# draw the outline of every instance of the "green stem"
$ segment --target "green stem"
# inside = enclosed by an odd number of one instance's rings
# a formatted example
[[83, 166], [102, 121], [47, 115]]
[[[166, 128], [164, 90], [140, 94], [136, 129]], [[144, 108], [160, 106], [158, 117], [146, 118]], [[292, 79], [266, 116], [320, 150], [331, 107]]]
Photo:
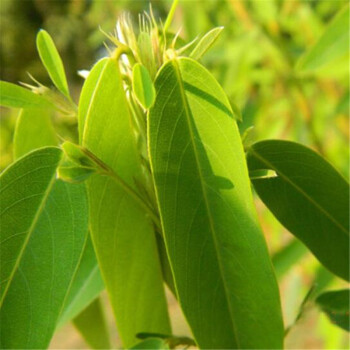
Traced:
[[136, 61], [133, 53], [131, 49], [127, 46], [123, 44], [119, 44], [119, 45], [116, 49], [113, 54], [113, 57], [117, 62], [121, 56], [121, 55], [126, 54], [129, 59], [132, 66]]
[[159, 218], [154, 212], [152, 208], [147, 204], [137, 192], [133, 189], [121, 178], [112, 170], [110, 168], [109, 171], [107, 171], [100, 173], [110, 177], [121, 187], [145, 210], [159, 230], [161, 226]]
[[159, 231], [161, 228], [160, 220], [158, 216], [151, 207], [151, 206], [147, 204], [139, 194], [131, 187], [117, 174], [107, 165], [97, 157], [91, 152], [85, 148], [83, 150], [86, 154], [89, 157], [98, 165], [101, 170], [99, 172], [100, 175], [105, 175], [110, 177], [122, 188], [145, 210], [156, 226]]

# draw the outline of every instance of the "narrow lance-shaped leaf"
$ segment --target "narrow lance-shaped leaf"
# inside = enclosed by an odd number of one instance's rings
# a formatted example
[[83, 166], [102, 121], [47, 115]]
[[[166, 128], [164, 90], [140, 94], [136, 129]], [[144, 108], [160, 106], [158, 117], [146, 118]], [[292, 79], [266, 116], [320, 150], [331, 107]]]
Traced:
[[18, 108], [49, 108], [53, 106], [49, 101], [42, 96], [35, 93], [29, 90], [18, 85], [3, 81], [0, 81], [0, 106]]
[[51, 37], [45, 30], [40, 30], [37, 36], [37, 42], [36, 40], [37, 47], [41, 60], [45, 67], [52, 81], [58, 89], [65, 95], [69, 98], [69, 91], [63, 64], [59, 54]]
[[86, 79], [81, 93], [79, 106], [78, 111], [78, 122], [79, 138], [79, 142], [82, 143], [82, 139], [86, 117], [89, 111], [90, 106], [90, 102], [93, 98], [94, 94], [101, 82], [100, 77], [101, 79], [101, 73], [108, 59], [104, 58], [97, 62], [89, 73], [88, 77]]
[[322, 311], [326, 313], [331, 322], [335, 324], [341, 328], [349, 332], [350, 330], [350, 318], [349, 314], [350, 310], [350, 289], [345, 289], [343, 290], [329, 291], [322, 294], [317, 297], [316, 302]]
[[212, 46], [218, 38], [221, 33], [223, 29], [223, 27], [218, 27], [211, 30], [203, 36], [203, 37], [198, 43], [193, 50], [190, 55], [190, 57], [196, 60], [199, 60]]
[[149, 115], [149, 149], [164, 234], [180, 303], [199, 347], [208, 349], [213, 348], [282, 348], [283, 330], [278, 289], [264, 239], [258, 224], [252, 198], [242, 145], [229, 103], [223, 91], [210, 73], [192, 59], [183, 58], [170, 61], [159, 72], [155, 84], [157, 94], [156, 101]]
[[153, 105], [155, 98], [155, 91], [153, 83], [151, 78], [146, 68], [142, 64], [136, 63], [133, 68], [133, 72], [132, 81], [133, 91], [138, 101], [144, 109], [149, 109]]
[[62, 152], [55, 147], [47, 147], [27, 154], [8, 168], [0, 177], [0, 216], [1, 228], [0, 232], [1, 286], [0, 338], [1, 348], [46, 348], [50, 341], [81, 257], [87, 238], [87, 204], [84, 186], [71, 186], [55, 179], [55, 174]]
[[[82, 145], [110, 167], [123, 184], [110, 177], [97, 175], [93, 175], [88, 183], [90, 210], [90, 225], [94, 246], [116, 319], [119, 333], [125, 347], [130, 347], [137, 341], [135, 333], [148, 332], [170, 333], [170, 329], [161, 272], [153, 228], [150, 220], [143, 209], [126, 188], [134, 189], [134, 177], [141, 173], [128, 107], [117, 62], [113, 59], [105, 59], [97, 64], [90, 73], [85, 83], [80, 100], [79, 123], [85, 123]], [[81, 124], [78, 129], [83, 130]]]
[[82, 335], [88, 344], [94, 349], [110, 349], [109, 333], [108, 330], [101, 303], [100, 298], [96, 298], [93, 302], [84, 309], [74, 320], [74, 325], [77, 329]]
[[326, 29], [324, 33], [312, 48], [302, 56], [297, 65], [297, 69], [301, 72], [305, 72], [317, 70], [326, 64], [330, 63], [334, 60], [349, 53], [350, 48], [349, 45], [349, 6], [347, 5], [334, 19]]
[[16, 125], [14, 137], [14, 157], [18, 158], [35, 149], [47, 146], [55, 146], [58, 142], [51, 120], [51, 115], [50, 110], [44, 109], [23, 109], [20, 113]]
[[343, 279], [349, 280], [349, 186], [345, 179], [324, 159], [314, 151], [297, 143], [286, 141], [271, 140], [259, 142], [251, 146], [248, 151], [248, 165], [250, 171], [265, 169], [274, 171], [277, 176], [267, 177], [258, 177], [252, 180], [258, 195], [275, 216], [286, 228], [306, 245], [325, 267]]

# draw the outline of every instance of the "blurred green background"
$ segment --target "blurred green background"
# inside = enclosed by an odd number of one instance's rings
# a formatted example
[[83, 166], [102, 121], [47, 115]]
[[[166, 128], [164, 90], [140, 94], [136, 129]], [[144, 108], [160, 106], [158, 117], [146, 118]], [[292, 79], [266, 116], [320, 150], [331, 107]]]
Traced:
[[[349, 56], [344, 57], [311, 74], [302, 76], [295, 71], [296, 62], [319, 38], [334, 15], [347, 4], [347, 0], [302, 1], [298, 0], [180, 0], [171, 28], [175, 32], [182, 27], [180, 35], [184, 40], [189, 41], [216, 26], [226, 27], [216, 44], [202, 59], [202, 63], [216, 76], [231, 100], [241, 110], [243, 121], [238, 125], [242, 134], [250, 130], [245, 142], [275, 138], [293, 140], [309, 146], [321, 153], [348, 179], [349, 171]], [[12, 82], [30, 82], [27, 71], [43, 84], [50, 85], [49, 79], [39, 60], [35, 45], [35, 37], [38, 30], [44, 27], [52, 36], [62, 57], [73, 94], [77, 102], [83, 81], [77, 74], [78, 70], [89, 69], [97, 59], [107, 54], [103, 43], [106, 38], [98, 28], [111, 33], [114, 29], [118, 15], [124, 11], [129, 11], [137, 24], [138, 13], [149, 9], [150, 2], [156, 17], [164, 21], [172, 1], [96, 0], [0, 0], [0, 79]], [[292, 241], [292, 236], [277, 222], [260, 201], [256, 200], [261, 223], [272, 255], [279, 267], [279, 280], [286, 326], [292, 324], [298, 313], [300, 305], [308, 290], [317, 282], [317, 287], [344, 287], [343, 283], [330, 277], [300, 243]], [[292, 349], [328, 349], [349, 347], [349, 338], [347, 334], [330, 323], [327, 318], [319, 313], [312, 303], [308, 303], [304, 309], [302, 317], [291, 329], [286, 339], [286, 347]], [[18, 112], [1, 108], [0, 145], [0, 170], [12, 162], [12, 137]], [[51, 348], [83, 348], [87, 346], [72, 326], [69, 325], [57, 333], [52, 342]], [[174, 325], [174, 334], [188, 334], [188, 329], [175, 300], [169, 299]], [[114, 344], [119, 345], [106, 298], [104, 298]], [[287, 253], [275, 255], [287, 246]]]

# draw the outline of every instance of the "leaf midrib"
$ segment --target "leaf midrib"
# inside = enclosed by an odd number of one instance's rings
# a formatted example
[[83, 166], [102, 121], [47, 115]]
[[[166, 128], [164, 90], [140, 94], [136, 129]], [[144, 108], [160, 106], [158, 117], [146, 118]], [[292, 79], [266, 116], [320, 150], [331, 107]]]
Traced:
[[176, 74], [176, 76], [178, 81], [181, 98], [183, 103], [187, 122], [195, 157], [196, 165], [198, 171], [201, 189], [203, 194], [205, 206], [207, 211], [210, 228], [218, 262], [220, 275], [224, 289], [228, 306], [233, 331], [237, 348], [240, 348], [238, 333], [232, 312], [231, 308], [232, 306], [229, 300], [227, 287], [223, 275], [222, 268], [222, 264], [218, 250], [218, 244], [216, 238], [215, 229], [211, 212], [208, 202], [207, 194], [205, 189], [205, 185], [203, 182], [203, 176], [200, 165], [199, 160], [198, 151], [195, 143], [194, 136], [191, 124], [191, 113], [189, 105], [187, 99], [180, 70], [178, 66], [177, 59], [171, 61]]
[[[56, 180], [56, 175], [54, 171], [49, 183], [45, 191], [44, 195], [36, 213], [27, 234], [17, 258], [14, 266], [9, 277], [0, 301], [0, 307], [1, 307], [5, 299], [13, 279], [22, 259], [22, 258], [32, 234], [35, 229], [39, 219], [47, 202], [48, 197]], [[58, 165], [59, 159], [57, 163]]]
[[249, 151], [264, 164], [272, 170], [276, 171], [277, 175], [281, 177], [293, 187], [301, 194], [312, 204], [331, 221], [342, 231], [348, 236], [348, 232], [346, 228], [340, 223], [325, 209], [321, 206], [315, 201], [300, 187], [291, 180], [287, 176], [271, 163], [258, 153], [251, 147]]

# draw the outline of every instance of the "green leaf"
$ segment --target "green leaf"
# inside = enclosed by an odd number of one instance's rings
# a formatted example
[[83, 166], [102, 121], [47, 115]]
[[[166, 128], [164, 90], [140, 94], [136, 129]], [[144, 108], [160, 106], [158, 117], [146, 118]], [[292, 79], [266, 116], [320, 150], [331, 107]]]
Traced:
[[350, 306], [350, 290], [348, 289], [333, 291], [326, 292], [318, 296], [316, 300], [316, 304], [320, 307], [322, 311], [326, 313], [331, 322], [335, 324], [341, 328], [349, 332], [350, 330], [350, 320], [349, 316]]
[[109, 58], [104, 58], [97, 62], [89, 73], [88, 78], [85, 80], [80, 97], [78, 113], [78, 120], [79, 140], [80, 144], [82, 141], [83, 132], [85, 123], [85, 119], [89, 111], [90, 105], [89, 101], [91, 101], [95, 92], [97, 88], [100, 84], [101, 78], [101, 74]]
[[54, 84], [65, 96], [69, 97], [69, 91], [65, 73], [63, 64], [58, 52], [52, 39], [50, 35], [44, 30], [40, 30], [37, 36], [36, 42], [38, 51], [42, 62], [46, 69], [51, 79]]
[[303, 55], [297, 65], [296, 69], [301, 72], [306, 72], [318, 70], [327, 64], [349, 53], [349, 6], [346, 6], [334, 19], [326, 29], [323, 34], [312, 48]]
[[308, 251], [304, 244], [303, 244], [298, 240], [294, 240], [288, 244], [272, 256], [272, 260], [275, 270], [277, 278], [280, 279], [304, 256], [305, 256]]
[[248, 152], [248, 164], [250, 172], [261, 169], [273, 170], [277, 175], [270, 177], [264, 177], [251, 179], [260, 198], [282, 224], [305, 244], [325, 267], [340, 277], [349, 281], [349, 186], [345, 179], [324, 159], [314, 151], [297, 143], [286, 141], [271, 140], [259, 142], [251, 146]]
[[50, 108], [54, 106], [46, 99], [40, 95], [36, 94], [29, 90], [20, 86], [4, 81], [0, 81], [0, 104], [1, 106], [17, 108]]
[[138, 63], [134, 65], [133, 70], [132, 82], [133, 90], [137, 100], [141, 105], [145, 109], [149, 109], [153, 105], [155, 98], [155, 89], [151, 78], [149, 74], [147, 69], [141, 64]]
[[222, 31], [224, 27], [216, 27], [218, 28], [214, 28], [204, 35], [203, 37], [198, 43], [190, 54], [189, 57], [194, 58], [192, 59], [198, 60], [210, 49], [218, 38]]
[[[89, 237], [81, 260], [75, 276], [64, 307], [57, 327], [59, 327], [73, 318], [98, 296], [104, 287], [91, 241]], [[26, 109], [22, 110], [17, 122], [14, 139], [14, 147], [15, 159], [35, 149], [48, 145], [57, 145], [57, 138], [52, 126], [49, 113], [42, 109]], [[81, 153], [80, 149], [76, 149], [76, 145], [65, 142], [62, 147], [66, 149], [66, 153], [76, 157], [82, 164], [87, 161], [91, 164], [96, 165], [86, 160], [86, 155]], [[62, 173], [67, 169], [63, 170], [61, 161], [57, 171], [61, 177], [67, 179], [67, 173], [64, 177]], [[69, 179], [73, 178], [77, 181], [77, 176], [70, 175]], [[93, 172], [93, 169], [88, 169], [89, 174]], [[78, 168], [78, 172], [82, 172], [81, 168]]]
[[[117, 62], [111, 58], [98, 63], [90, 73], [85, 83], [87, 87], [80, 101], [79, 122], [85, 122], [82, 145], [112, 169], [116, 175], [112, 177], [93, 175], [88, 182], [88, 188], [90, 208], [90, 225], [93, 242], [101, 270], [117, 322], [118, 330], [125, 347], [131, 347], [135, 342], [137, 332], [151, 332], [170, 333], [170, 328], [162, 278], [154, 232], [151, 222], [140, 205], [130, 195], [129, 187], [134, 189], [134, 179], [141, 171], [128, 107]], [[115, 182], [116, 176], [123, 182]], [[86, 110], [86, 116], [82, 114]], [[129, 259], [132, 253], [133, 259]], [[79, 129], [83, 129], [80, 124]]]
[[156, 101], [149, 115], [149, 151], [167, 249], [174, 276], [178, 298], [199, 347], [207, 349], [218, 348], [282, 348], [283, 330], [278, 289], [264, 239], [256, 218], [244, 155], [239, 133], [227, 98], [222, 89], [210, 73], [192, 59], [183, 58], [170, 61], [159, 71], [155, 84], [157, 95]]
[[84, 186], [69, 185], [55, 179], [55, 171], [63, 153], [58, 148], [48, 147], [29, 153], [20, 159], [3, 172], [0, 178], [0, 229], [1, 287], [0, 340], [1, 348], [46, 348], [50, 341], [81, 257], [87, 238], [87, 203]]
[[101, 303], [100, 298], [96, 298], [93, 302], [84, 309], [74, 320], [74, 325], [78, 330], [89, 345], [94, 349], [111, 349], [109, 338], [109, 334], [104, 315]]
[[57, 326], [59, 328], [69, 321], [76, 317], [104, 290], [104, 284], [100, 272], [91, 240], [89, 236], [81, 259], [67, 298], [66, 298], [64, 307]]
[[51, 120], [51, 114], [49, 110], [39, 109], [22, 109], [18, 118], [14, 136], [14, 156], [16, 159], [35, 149], [47, 146], [55, 146], [58, 142]]
[[147, 349], [151, 350], [162, 349], [169, 349], [169, 347], [164, 339], [154, 338], [150, 338], [138, 343], [129, 349]]

